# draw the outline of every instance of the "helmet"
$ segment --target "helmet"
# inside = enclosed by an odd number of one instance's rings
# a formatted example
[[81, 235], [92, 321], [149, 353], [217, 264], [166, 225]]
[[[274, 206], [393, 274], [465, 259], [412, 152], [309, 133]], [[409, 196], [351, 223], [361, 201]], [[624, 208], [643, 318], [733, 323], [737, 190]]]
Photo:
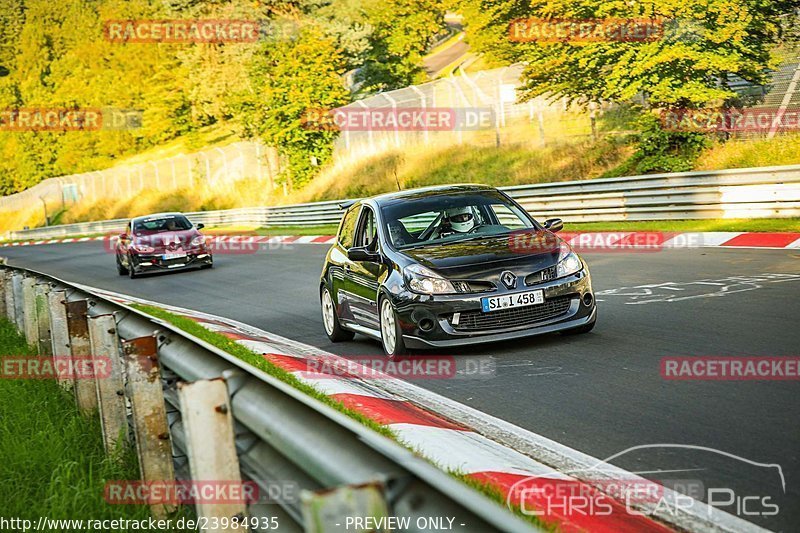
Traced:
[[470, 207], [461, 207], [447, 210], [446, 215], [454, 232], [466, 233], [472, 230], [476, 226], [473, 212]]

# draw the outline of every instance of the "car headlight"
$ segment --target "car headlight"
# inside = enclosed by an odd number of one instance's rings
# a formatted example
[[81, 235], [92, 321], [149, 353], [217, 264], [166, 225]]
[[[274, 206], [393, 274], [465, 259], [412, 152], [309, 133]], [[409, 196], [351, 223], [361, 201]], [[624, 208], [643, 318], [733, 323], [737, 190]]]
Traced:
[[193, 246], [200, 246], [204, 244], [205, 244], [205, 237], [201, 235], [197, 236], [192, 239], [191, 244]]
[[559, 278], [579, 272], [583, 267], [582, 261], [574, 251], [567, 245], [563, 244], [560, 250], [557, 266], [557, 273], [556, 277]]
[[152, 253], [156, 250], [152, 247], [144, 244], [138, 243], [136, 244], [130, 245], [132, 249], [140, 253]]
[[410, 265], [404, 269], [404, 275], [410, 289], [415, 292], [425, 294], [442, 294], [457, 293], [451, 282], [432, 271], [420, 265]]

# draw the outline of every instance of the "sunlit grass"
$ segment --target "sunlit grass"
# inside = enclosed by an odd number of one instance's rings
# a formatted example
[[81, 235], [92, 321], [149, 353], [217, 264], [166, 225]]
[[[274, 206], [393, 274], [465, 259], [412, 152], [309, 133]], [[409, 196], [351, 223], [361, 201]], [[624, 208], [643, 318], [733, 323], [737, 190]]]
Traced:
[[[99, 420], [96, 416], [88, 418], [79, 414], [73, 398], [63, 391], [54, 380], [22, 380], [0, 379], [0, 498], [3, 517], [18, 517], [36, 522], [40, 516], [56, 519], [145, 519], [150, 516], [149, 508], [141, 505], [110, 505], [103, 498], [105, 482], [112, 480], [136, 480], [140, 477], [135, 453], [129, 449], [122, 453], [122, 462], [116, 462], [105, 457]], [[7, 320], [0, 318], [0, 357], [35, 355], [34, 349], [26, 345], [25, 340]]]
[[718, 143], [703, 152], [697, 161], [695, 166], [697, 170], [711, 170], [735, 168], [745, 168], [800, 164], [800, 135], [781, 135], [769, 140], [729, 141], [725, 143]]

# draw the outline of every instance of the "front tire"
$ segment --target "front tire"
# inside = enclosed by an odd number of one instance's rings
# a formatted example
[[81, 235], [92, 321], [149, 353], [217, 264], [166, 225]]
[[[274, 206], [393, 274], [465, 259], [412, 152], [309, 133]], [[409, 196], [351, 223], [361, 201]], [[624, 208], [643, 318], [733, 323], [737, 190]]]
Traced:
[[127, 269], [130, 279], [135, 279], [137, 276], [137, 272], [136, 274], [132, 256], [129, 253], [128, 258], [128, 269]]
[[327, 335], [332, 342], [348, 341], [353, 339], [355, 334], [351, 331], [343, 329], [340, 323], [330, 291], [327, 286], [322, 288], [321, 297], [321, 303], [323, 323]]
[[397, 356], [404, 355], [407, 351], [403, 338], [397, 315], [389, 299], [384, 297], [380, 301], [380, 324], [381, 340], [385, 354], [391, 359]]
[[117, 271], [120, 276], [123, 276], [128, 274], [128, 270], [123, 266], [120, 260], [119, 254], [115, 254]]

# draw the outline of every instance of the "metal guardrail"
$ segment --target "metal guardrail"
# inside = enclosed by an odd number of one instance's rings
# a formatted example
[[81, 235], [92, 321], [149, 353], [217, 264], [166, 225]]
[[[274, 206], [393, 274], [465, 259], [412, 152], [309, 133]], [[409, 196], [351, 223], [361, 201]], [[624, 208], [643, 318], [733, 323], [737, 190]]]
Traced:
[[[726, 218], [783, 218], [800, 216], [800, 165], [676, 173], [527, 185], [502, 188], [536, 218], [560, 217], [567, 222], [624, 221]], [[208, 225], [312, 226], [338, 223], [342, 214], [338, 207], [342, 200], [282, 206], [271, 206], [188, 213], [190, 220]], [[125, 218], [10, 232], [8, 237], [12, 239], [39, 239], [121, 231], [126, 223]]]
[[[324, 494], [336, 488], [378, 484], [391, 515], [410, 517], [410, 531], [420, 531], [416, 518], [436, 516], [455, 516], [464, 532], [536, 532], [533, 526], [395, 442], [367, 428], [352, 419], [228, 353], [168, 323], [54, 277], [31, 270], [0, 265], [0, 314], [5, 314], [44, 353], [59, 355], [66, 339], [73, 343], [73, 331], [66, 332], [66, 321], [82, 320], [95, 347], [93, 320], [113, 317], [113, 328], [99, 328], [116, 337], [122, 346], [149, 339], [156, 352], [146, 355], [160, 376], [167, 415], [172, 455], [166, 462], [182, 480], [190, 473], [187, 431], [181, 417], [179, 381], [192, 382], [222, 378], [226, 381], [234, 424], [235, 446], [243, 480], [252, 480], [268, 495], [270, 486], [290, 481], [309, 494]], [[281, 531], [321, 531], [304, 522], [303, 505], [295, 499], [280, 499], [274, 504], [251, 504], [248, 515], [261, 518], [278, 517]], [[344, 525], [346, 509], [341, 509], [336, 517]], [[129, 394], [131, 375], [124, 391]], [[137, 447], [142, 453], [137, 429]], [[167, 437], [162, 434], [157, 437], [162, 443]]]

